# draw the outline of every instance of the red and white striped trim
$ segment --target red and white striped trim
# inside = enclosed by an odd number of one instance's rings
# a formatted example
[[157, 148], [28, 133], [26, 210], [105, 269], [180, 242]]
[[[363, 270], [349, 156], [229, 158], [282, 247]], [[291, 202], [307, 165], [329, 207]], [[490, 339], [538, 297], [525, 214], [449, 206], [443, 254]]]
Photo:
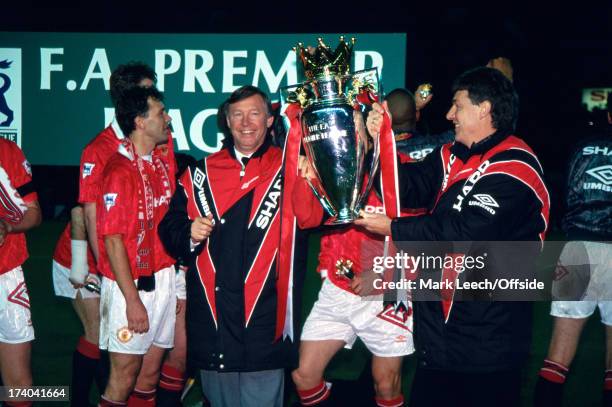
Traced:
[[302, 391], [298, 390], [300, 401], [303, 406], [312, 406], [317, 404], [325, 400], [329, 397], [330, 393], [331, 383], [322, 381], [319, 385], [314, 388], [307, 390]]

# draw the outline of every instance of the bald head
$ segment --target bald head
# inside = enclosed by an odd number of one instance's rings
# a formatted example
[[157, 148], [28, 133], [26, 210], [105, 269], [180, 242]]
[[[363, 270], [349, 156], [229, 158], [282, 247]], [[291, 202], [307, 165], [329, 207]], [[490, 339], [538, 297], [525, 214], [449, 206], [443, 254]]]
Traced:
[[388, 107], [392, 117], [392, 127], [395, 131], [397, 129], [406, 130], [414, 130], [417, 119], [415, 99], [413, 94], [407, 90], [402, 88], [398, 88], [390, 92], [385, 99], [388, 103]]

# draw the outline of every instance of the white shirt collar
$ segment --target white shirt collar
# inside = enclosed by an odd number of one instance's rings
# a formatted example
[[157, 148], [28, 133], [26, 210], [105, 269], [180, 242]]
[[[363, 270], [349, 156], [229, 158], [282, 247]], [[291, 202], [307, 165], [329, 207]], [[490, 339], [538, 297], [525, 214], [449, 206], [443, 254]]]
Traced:
[[135, 158], [132, 154], [123, 144], [119, 144], [117, 151], [120, 154], [127, 158], [131, 161], [133, 161]]
[[234, 147], [234, 151], [237, 159], [240, 163], [242, 165], [243, 165], [242, 160], [243, 156], [244, 157], [250, 158], [251, 157], [253, 153], [249, 154], [244, 154], [240, 152]]
[[115, 133], [117, 139], [121, 140], [125, 138], [125, 137], [117, 121], [116, 117], [113, 117], [113, 119], [110, 125]]

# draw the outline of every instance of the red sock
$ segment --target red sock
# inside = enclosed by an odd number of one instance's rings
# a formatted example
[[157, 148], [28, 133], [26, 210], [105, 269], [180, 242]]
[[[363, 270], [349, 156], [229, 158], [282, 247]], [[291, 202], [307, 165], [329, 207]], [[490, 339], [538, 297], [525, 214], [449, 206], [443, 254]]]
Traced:
[[298, 394], [300, 398], [300, 401], [303, 406], [313, 406], [325, 400], [329, 397], [330, 393], [330, 387], [325, 381], [321, 381], [321, 383], [313, 388], [306, 390], [297, 390]]
[[78, 352], [87, 357], [91, 359], [100, 359], [100, 352], [98, 344], [94, 344], [86, 340], [85, 336], [81, 336], [77, 344], [76, 348], [77, 352]]
[[162, 364], [160, 379], [159, 383], [159, 387], [164, 389], [168, 391], [181, 392], [185, 384], [185, 378], [184, 373], [173, 367], [166, 364]]
[[127, 406], [127, 402], [122, 402], [112, 401], [108, 399], [103, 396], [102, 395], [100, 401], [98, 405], [100, 407], [122, 407]]
[[604, 386], [604, 390], [607, 391], [612, 391], [612, 370], [606, 370], [605, 373]]
[[543, 366], [540, 370], [539, 375], [546, 380], [555, 383], [561, 384], [565, 382], [569, 368], [560, 364], [547, 359], [544, 362]]
[[404, 398], [402, 394], [399, 395], [399, 396], [393, 399], [389, 400], [376, 397], [375, 400], [378, 407], [403, 407], [404, 405]]
[[156, 389], [148, 391], [144, 391], [136, 389], [134, 389], [127, 401], [127, 407], [155, 407], [156, 395]]

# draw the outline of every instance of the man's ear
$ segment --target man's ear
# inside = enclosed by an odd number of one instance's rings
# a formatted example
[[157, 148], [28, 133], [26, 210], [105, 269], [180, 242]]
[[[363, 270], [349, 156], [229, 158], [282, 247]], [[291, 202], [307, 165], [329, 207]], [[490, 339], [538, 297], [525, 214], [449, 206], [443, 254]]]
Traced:
[[487, 100], [485, 100], [478, 105], [479, 107], [479, 114], [480, 118], [483, 118], [491, 114], [491, 102]]
[[269, 116], [267, 119], [266, 123], [266, 127], [269, 128], [271, 127], [274, 121], [274, 116]]
[[140, 129], [144, 128], [144, 124], [145, 118], [139, 115], [137, 116], [134, 118], [135, 129]]

